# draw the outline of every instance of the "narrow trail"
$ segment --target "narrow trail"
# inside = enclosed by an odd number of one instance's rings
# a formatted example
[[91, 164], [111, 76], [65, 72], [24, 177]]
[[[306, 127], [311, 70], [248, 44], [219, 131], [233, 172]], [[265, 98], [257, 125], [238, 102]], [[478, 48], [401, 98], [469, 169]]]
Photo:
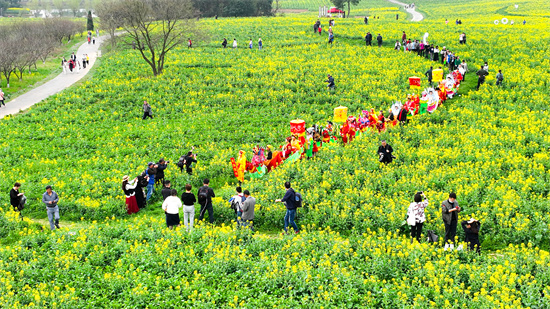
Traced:
[[406, 8], [404, 7], [408, 4], [395, 0], [387, 0], [387, 1], [403, 6], [408, 13], [409, 13], [414, 17], [410, 20], [414, 22], [422, 21], [424, 18], [424, 16], [420, 13], [415, 10], [416, 6], [412, 8]]
[[[61, 72], [58, 76], [42, 85], [21, 95], [14, 99], [7, 102], [5, 107], [0, 108], [0, 119], [1, 119], [8, 115], [16, 114], [23, 110], [25, 110], [47, 98], [69, 87], [84, 77], [89, 71], [99, 56], [99, 48], [102, 42], [108, 38], [107, 34], [96, 38], [95, 44], [89, 44], [86, 42], [80, 46], [76, 52], [77, 59], [81, 60], [84, 54], [89, 55], [89, 63], [85, 69], [82, 69], [78, 72], [74, 71], [65, 73]], [[62, 62], [60, 58], [58, 62]], [[66, 59], [69, 59], [68, 54]]]

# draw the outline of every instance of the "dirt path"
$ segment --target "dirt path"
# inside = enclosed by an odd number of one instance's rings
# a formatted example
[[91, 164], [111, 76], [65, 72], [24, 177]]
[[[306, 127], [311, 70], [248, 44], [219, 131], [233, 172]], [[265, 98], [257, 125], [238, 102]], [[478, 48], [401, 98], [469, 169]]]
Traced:
[[[99, 48], [102, 42], [108, 38], [106, 34], [96, 39], [95, 44], [91, 44], [85, 43], [80, 46], [76, 53], [77, 59], [81, 61], [86, 53], [89, 57], [89, 65], [87, 65], [86, 69], [74, 70], [71, 72], [63, 73], [60, 65], [59, 69], [61, 72], [58, 76], [42, 85], [21, 95], [14, 99], [7, 102], [5, 107], [0, 108], [0, 119], [1, 119], [8, 115], [16, 114], [23, 110], [25, 110], [45, 99], [63, 90], [72, 85], [84, 77], [89, 71], [95, 62], [100, 53]], [[61, 64], [61, 59], [59, 61]]]
[[413, 8], [406, 8], [404, 7], [408, 4], [395, 0], [387, 0], [387, 1], [403, 6], [407, 12], [411, 14], [414, 17], [410, 20], [414, 22], [422, 21], [424, 18], [424, 16], [420, 13], [415, 10], [416, 6]]

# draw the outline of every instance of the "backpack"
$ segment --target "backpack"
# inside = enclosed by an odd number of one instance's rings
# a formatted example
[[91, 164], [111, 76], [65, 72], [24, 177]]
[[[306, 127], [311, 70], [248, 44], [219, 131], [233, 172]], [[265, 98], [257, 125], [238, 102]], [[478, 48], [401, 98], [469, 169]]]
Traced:
[[296, 208], [302, 207], [302, 201], [303, 203], [302, 197], [300, 193], [294, 192], [295, 194], [295, 204]]
[[208, 197], [208, 187], [201, 187], [201, 189], [199, 189], [198, 196], [199, 203], [205, 203]]
[[20, 200], [20, 202], [18, 206], [17, 205], [18, 211], [19, 211], [23, 210], [25, 206], [25, 204], [27, 200], [26, 196], [23, 195]]
[[240, 209], [242, 207], [242, 203], [245, 201], [245, 197], [243, 195], [240, 202], [238, 199], [233, 199], [231, 203], [231, 209], [236, 210]]
[[427, 233], [427, 241], [430, 243], [434, 243], [438, 242], [438, 237], [433, 230], [428, 230]]
[[176, 164], [179, 168], [183, 168], [185, 159], [184, 156], [181, 156], [179, 159], [179, 160]]

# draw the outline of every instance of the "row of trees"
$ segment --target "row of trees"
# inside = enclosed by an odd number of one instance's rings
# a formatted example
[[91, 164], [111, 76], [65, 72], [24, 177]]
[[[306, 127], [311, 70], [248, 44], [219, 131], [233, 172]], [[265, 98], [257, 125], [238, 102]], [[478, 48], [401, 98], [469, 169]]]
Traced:
[[[95, 5], [102, 0], [29, 0], [24, 3], [24, 5], [35, 12], [35, 17], [40, 17], [39, 11], [43, 10], [53, 15], [58, 16], [62, 16], [64, 11], [66, 14], [64, 15], [70, 14], [74, 17], [80, 17], [85, 14], [83, 9], [92, 10]], [[56, 11], [54, 15], [54, 10]]]
[[222, 16], [230, 17], [253, 16], [270, 16], [274, 13], [272, 8], [273, 0], [192, 0], [194, 7], [199, 10], [200, 14], [205, 17]]
[[39, 61], [45, 62], [47, 58], [57, 46], [61, 45], [65, 38], [69, 40], [75, 35], [82, 32], [85, 28], [84, 23], [64, 19], [55, 18], [35, 21], [22, 21], [10, 24], [0, 25], [0, 71], [5, 80], [9, 89], [10, 77], [14, 74], [21, 82], [24, 72], [30, 72], [33, 66], [36, 70], [36, 63]]

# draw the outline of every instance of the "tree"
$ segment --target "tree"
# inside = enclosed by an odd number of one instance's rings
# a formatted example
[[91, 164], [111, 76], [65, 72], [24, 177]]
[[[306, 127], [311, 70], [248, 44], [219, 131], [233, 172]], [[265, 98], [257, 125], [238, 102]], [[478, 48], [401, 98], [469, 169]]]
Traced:
[[62, 0], [52, 0], [52, 4], [54, 8], [58, 11], [59, 17], [63, 16], [63, 11], [66, 7], [65, 6], [65, 2]]
[[[142, 57], [150, 66], [154, 75], [157, 76], [163, 72], [166, 56], [172, 49], [186, 41], [187, 37], [192, 36], [188, 33], [193, 33], [193, 9], [190, 0], [113, 0], [106, 5], [106, 9], [110, 12], [109, 15], [114, 15], [113, 10], [118, 11], [119, 15], [119, 20], [123, 29], [127, 34], [128, 45], [135, 41], [136, 49], [139, 51]], [[107, 13], [103, 11], [98, 11], [99, 13]], [[103, 15], [97, 15], [102, 19]]]
[[96, 15], [101, 16], [100, 21], [100, 25], [101, 29], [107, 30], [109, 34], [111, 39], [111, 44], [113, 48], [116, 44], [116, 37], [115, 33], [117, 28], [121, 27], [121, 21], [120, 12], [114, 9], [112, 9], [115, 5], [116, 0], [105, 0], [98, 3], [96, 7]]
[[348, 9], [347, 12], [345, 16], [349, 18], [350, 14], [350, 7], [352, 3], [354, 6], [358, 5], [361, 0], [331, 0], [335, 7], [339, 8], [343, 8], [347, 2]]
[[94, 30], [94, 26], [93, 22], [92, 15], [91, 11], [88, 11], [87, 24], [87, 29], [88, 31], [92, 31]]
[[[77, 18], [77, 14], [80, 13], [81, 5], [81, 0], [66, 0], [66, 3], [69, 9], [73, 12], [73, 16]], [[81, 15], [79, 14], [79, 16], [83, 16]]]

